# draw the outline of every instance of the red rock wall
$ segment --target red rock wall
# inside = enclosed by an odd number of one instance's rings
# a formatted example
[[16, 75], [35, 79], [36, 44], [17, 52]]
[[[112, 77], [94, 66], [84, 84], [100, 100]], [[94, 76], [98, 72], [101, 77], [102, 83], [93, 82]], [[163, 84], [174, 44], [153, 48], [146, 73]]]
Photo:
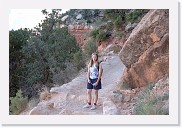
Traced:
[[154, 83], [155, 82], [161, 78], [167, 75], [169, 75], [169, 11], [167, 10], [150, 10], [143, 18], [136, 28], [134, 29], [125, 43], [122, 49], [119, 54], [121, 60], [124, 64], [126, 67], [122, 77], [122, 83], [126, 83], [131, 86], [133, 87], [137, 87], [146, 86], [150, 83]]
[[76, 40], [79, 45], [79, 46], [83, 48], [87, 41], [88, 41], [90, 29], [88, 26], [80, 25], [69, 25], [68, 28], [70, 34], [74, 36]]

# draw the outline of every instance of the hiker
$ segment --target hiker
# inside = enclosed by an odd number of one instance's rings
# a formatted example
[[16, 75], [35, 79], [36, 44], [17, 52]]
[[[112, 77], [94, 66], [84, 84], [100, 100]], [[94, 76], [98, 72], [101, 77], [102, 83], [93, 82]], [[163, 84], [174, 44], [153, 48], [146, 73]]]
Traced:
[[[83, 108], [87, 108], [91, 107], [91, 111], [92, 110], [96, 109], [96, 106], [98, 98], [98, 93], [99, 89], [103, 88], [101, 86], [101, 79], [102, 73], [103, 71], [102, 66], [99, 62], [98, 59], [98, 55], [97, 53], [93, 53], [91, 57], [91, 59], [88, 65], [88, 72], [87, 76], [88, 80], [87, 85], [87, 104], [83, 106]], [[94, 91], [94, 102], [91, 106], [92, 94], [92, 88]]]

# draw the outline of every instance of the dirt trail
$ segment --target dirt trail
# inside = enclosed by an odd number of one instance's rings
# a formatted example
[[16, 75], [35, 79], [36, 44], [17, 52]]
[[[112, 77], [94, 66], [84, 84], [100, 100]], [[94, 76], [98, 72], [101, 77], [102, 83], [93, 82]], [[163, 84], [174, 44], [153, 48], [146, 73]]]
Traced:
[[[30, 114], [28, 113], [35, 114], [55, 115], [59, 114], [74, 115], [93, 115], [91, 114], [98, 115], [102, 115], [103, 113], [103, 102], [107, 100], [108, 100], [109, 96], [108, 94], [117, 88], [116, 85], [123, 72], [124, 68], [124, 66], [121, 61], [118, 55], [112, 54], [114, 55], [107, 56], [107, 60], [102, 62], [103, 69], [102, 82], [102, 88], [99, 92], [99, 97], [98, 102], [97, 109], [94, 110], [90, 110], [90, 108], [82, 108], [83, 106], [86, 102], [86, 97], [87, 97], [86, 93], [87, 73], [88, 72], [82, 72], [74, 79], [70, 82], [63, 85], [59, 87], [54, 87], [50, 90], [51, 94], [52, 95], [50, 100], [41, 102], [33, 109], [29, 112], [26, 112], [26, 114]], [[93, 96], [93, 91], [92, 94]]]

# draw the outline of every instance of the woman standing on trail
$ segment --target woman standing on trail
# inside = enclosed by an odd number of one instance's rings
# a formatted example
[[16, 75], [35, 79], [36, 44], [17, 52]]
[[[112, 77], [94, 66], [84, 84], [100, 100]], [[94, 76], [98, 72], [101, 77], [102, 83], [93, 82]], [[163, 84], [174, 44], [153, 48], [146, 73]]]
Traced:
[[[87, 76], [88, 80], [87, 85], [87, 104], [83, 106], [83, 108], [87, 108], [91, 107], [91, 111], [92, 110], [96, 109], [96, 106], [98, 98], [98, 92], [100, 88], [101, 90], [101, 79], [102, 73], [103, 71], [102, 66], [103, 65], [99, 64], [98, 59], [98, 55], [97, 53], [93, 53], [91, 57], [90, 63], [88, 65], [88, 72]], [[94, 89], [94, 103], [95, 104], [91, 105], [92, 95], [92, 89]]]

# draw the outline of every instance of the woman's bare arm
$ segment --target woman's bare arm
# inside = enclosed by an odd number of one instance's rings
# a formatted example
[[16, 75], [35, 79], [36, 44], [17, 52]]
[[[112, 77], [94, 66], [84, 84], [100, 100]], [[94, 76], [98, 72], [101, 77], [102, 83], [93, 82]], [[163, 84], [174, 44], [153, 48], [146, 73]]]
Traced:
[[88, 68], [87, 75], [88, 82], [90, 82], [90, 78], [89, 80], [90, 76], [90, 64], [88, 64]]

